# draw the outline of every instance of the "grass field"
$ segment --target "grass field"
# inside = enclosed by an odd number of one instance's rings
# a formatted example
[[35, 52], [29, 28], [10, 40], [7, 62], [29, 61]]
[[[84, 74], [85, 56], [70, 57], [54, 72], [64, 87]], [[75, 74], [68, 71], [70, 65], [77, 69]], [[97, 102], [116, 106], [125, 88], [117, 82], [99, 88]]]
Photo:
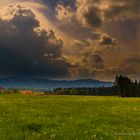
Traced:
[[108, 97], [72, 96], [48, 96], [26, 95], [0, 95], [0, 140], [140, 140], [140, 98], [130, 98]]

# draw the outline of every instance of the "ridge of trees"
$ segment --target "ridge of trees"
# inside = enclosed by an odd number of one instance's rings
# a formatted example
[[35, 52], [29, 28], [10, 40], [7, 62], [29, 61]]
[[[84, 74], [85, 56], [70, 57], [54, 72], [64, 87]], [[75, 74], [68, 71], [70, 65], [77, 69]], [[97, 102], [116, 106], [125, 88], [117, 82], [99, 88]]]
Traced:
[[104, 96], [113, 96], [130, 97], [140, 97], [140, 81], [134, 80], [136, 81], [134, 81], [127, 77], [120, 75], [119, 77], [118, 74], [115, 78], [114, 85], [111, 87], [101, 87], [85, 88], [60, 88], [54, 89], [54, 94], [61, 95], [91, 95], [95, 96], [93, 95]]
[[134, 80], [134, 81], [127, 77], [120, 75], [119, 77], [118, 74], [115, 78], [115, 82], [114, 86], [118, 87], [117, 88], [117, 92], [119, 96], [124, 97], [140, 97], [140, 81]]

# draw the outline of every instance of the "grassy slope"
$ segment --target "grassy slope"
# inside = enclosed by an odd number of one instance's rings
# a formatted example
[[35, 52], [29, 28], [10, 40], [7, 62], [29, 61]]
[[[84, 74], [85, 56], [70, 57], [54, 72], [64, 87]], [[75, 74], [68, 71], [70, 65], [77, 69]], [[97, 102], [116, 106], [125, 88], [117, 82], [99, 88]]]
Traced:
[[106, 140], [140, 140], [140, 99], [128, 98], [106, 97], [99, 97], [77, 96], [45, 96], [23, 95], [0, 95], [0, 140], [47, 140], [51, 139], [60, 140]]

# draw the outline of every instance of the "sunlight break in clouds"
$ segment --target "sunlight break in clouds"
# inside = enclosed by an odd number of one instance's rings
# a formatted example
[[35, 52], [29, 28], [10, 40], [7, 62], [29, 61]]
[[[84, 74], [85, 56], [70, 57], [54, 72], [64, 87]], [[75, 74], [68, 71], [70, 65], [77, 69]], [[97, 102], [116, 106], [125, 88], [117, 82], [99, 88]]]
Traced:
[[[140, 12], [140, 1], [138, 0], [96, 0], [44, 0], [10, 0], [8, 1], [0, 1], [1, 9], [0, 13], [1, 15], [0, 25], [1, 31], [1, 47], [1, 54], [8, 53], [11, 59], [13, 56], [20, 57], [19, 62], [11, 61], [2, 55], [0, 60], [2, 64], [5, 64], [3, 69], [9, 69], [5, 74], [13, 75], [20, 74], [28, 75], [32, 74], [39, 77], [43, 75], [44, 77], [73, 79], [80, 78], [92, 78], [108, 80], [113, 79], [115, 74], [122, 74], [134, 77], [135, 78], [140, 77], [140, 74], [138, 70], [140, 68], [139, 57], [140, 45], [139, 47], [140, 33], [140, 17], [138, 13]], [[21, 47], [25, 48], [25, 52], [30, 49], [30, 53], [24, 54], [20, 52]], [[11, 66], [19, 64], [19, 70], [17, 71]], [[24, 63], [27, 68], [23, 68], [20, 66], [20, 62]], [[15, 14], [9, 14], [10, 10], [14, 10]], [[18, 41], [20, 36], [22, 40], [22, 45]], [[26, 58], [30, 55], [28, 62], [32, 62], [27, 64]], [[24, 33], [22, 29], [27, 30], [28, 35]], [[15, 47], [14, 43], [20, 45]], [[34, 72], [30, 67], [31, 65], [34, 69]], [[20, 9], [24, 14], [20, 14]], [[19, 5], [19, 9], [15, 5]], [[6, 42], [7, 38], [10, 41]], [[10, 8], [9, 11], [5, 9]], [[2, 28], [6, 29], [5, 32]], [[1, 72], [3, 75], [4, 70]], [[7, 15], [3, 15], [5, 12]], [[12, 37], [11, 34], [15, 34]], [[24, 69], [24, 72], [20, 69]], [[11, 8], [8, 6], [11, 5]]]
[[15, 76], [44, 76], [52, 78], [55, 78], [68, 76], [68, 64], [65, 60], [62, 55], [61, 50], [63, 46], [63, 41], [58, 37], [56, 35], [54, 31], [50, 29], [46, 30], [46, 29], [40, 27], [40, 22], [30, 8], [27, 8], [24, 6], [18, 4], [14, 6], [13, 5], [7, 6], [0, 21], [1, 28], [0, 29], [0, 41], [1, 63], [2, 69], [0, 69], [0, 73], [4, 74], [5, 75], [9, 74]]

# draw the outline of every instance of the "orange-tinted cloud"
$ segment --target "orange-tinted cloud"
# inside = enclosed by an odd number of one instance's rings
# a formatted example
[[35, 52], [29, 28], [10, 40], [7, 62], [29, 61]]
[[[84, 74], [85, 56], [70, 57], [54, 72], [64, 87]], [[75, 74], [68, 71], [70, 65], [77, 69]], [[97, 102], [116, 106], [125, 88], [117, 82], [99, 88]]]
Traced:
[[52, 30], [47, 30], [40, 27], [40, 23], [36, 18], [35, 14], [32, 11], [32, 10], [21, 5], [17, 5], [13, 6], [11, 5], [7, 8], [7, 12], [1, 17], [0, 22], [0, 50], [1, 54], [0, 59], [1, 66], [0, 73], [1, 75], [24, 76], [34, 76], [38, 77], [42, 76], [52, 78], [60, 78], [64, 77], [69, 76], [69, 65], [65, 60], [62, 55], [61, 51], [63, 46], [63, 42], [60, 38], [56, 36], [55, 32]]
[[[40, 3], [40, 1], [31, 0], [33, 2], [22, 0], [22, 4], [29, 9], [34, 13], [35, 17], [31, 18], [33, 21], [26, 18], [23, 20], [30, 22], [28, 25], [20, 23], [19, 26], [19, 18], [13, 22], [13, 17], [10, 20], [10, 22], [5, 22], [1, 19], [2, 23], [4, 23], [5, 27], [13, 34], [14, 27], [11, 31], [11, 27], [15, 26], [19, 29], [35, 29], [29, 33], [39, 35], [35, 38], [28, 37], [31, 44], [30, 50], [30, 54], [32, 58], [36, 58], [32, 54], [33, 46], [38, 46], [42, 47], [44, 41], [46, 44], [46, 50], [35, 51], [37, 58], [40, 58], [39, 65], [37, 60], [33, 61], [36, 66], [30, 64], [37, 72], [40, 66], [41, 69], [39, 73], [48, 73], [48, 76], [52, 77], [83, 78], [91, 78], [104, 79], [108, 80], [113, 78], [115, 74], [123, 73], [123, 74], [140, 76], [139, 72], [136, 70], [139, 66], [138, 61], [130, 58], [138, 58], [138, 54], [140, 50], [139, 44], [140, 36], [140, 27], [139, 29], [140, 21], [139, 16], [140, 4], [139, 0], [80, 0], [66, 0], [60, 1], [56, 0], [46, 1], [42, 1], [45, 3]], [[8, 53], [13, 53], [17, 52], [15, 56], [23, 56], [22, 59], [20, 57], [20, 62], [24, 62], [21, 60], [24, 58], [23, 54], [17, 49], [15, 49], [13, 45], [7, 44], [10, 46], [7, 48], [12, 48]], [[22, 47], [27, 44], [26, 40], [28, 35], [24, 34], [22, 31], [20, 35], [25, 35], [25, 43], [14, 45], [18, 48], [18, 45]], [[15, 35], [9, 40], [13, 43], [14, 37], [18, 39], [22, 36]], [[49, 74], [49, 70], [45, 66], [49, 67], [54, 74], [54, 75]], [[129, 65], [127, 60], [131, 60], [131, 64]], [[49, 31], [43, 28], [45, 27], [50, 29]], [[40, 51], [43, 51], [43, 55], [40, 55]], [[40, 43], [35, 41], [39, 39]], [[10, 34], [6, 34], [7, 38]], [[47, 57], [47, 61], [43, 60]], [[36, 23], [35, 24], [34, 19], [36, 19]], [[25, 70], [30, 71], [29, 68]], [[11, 0], [8, 1], [9, 5]], [[8, 66], [10, 62], [8, 62], [7, 65]], [[53, 46], [51, 48], [48, 46]], [[122, 67], [124, 65], [127, 67]], [[130, 67], [133, 66], [133, 69]], [[23, 17], [21, 17], [22, 21]], [[36, 43], [32, 43], [32, 41]], [[55, 66], [57, 67], [55, 70]], [[15, 50], [12, 52], [10, 51]]]

